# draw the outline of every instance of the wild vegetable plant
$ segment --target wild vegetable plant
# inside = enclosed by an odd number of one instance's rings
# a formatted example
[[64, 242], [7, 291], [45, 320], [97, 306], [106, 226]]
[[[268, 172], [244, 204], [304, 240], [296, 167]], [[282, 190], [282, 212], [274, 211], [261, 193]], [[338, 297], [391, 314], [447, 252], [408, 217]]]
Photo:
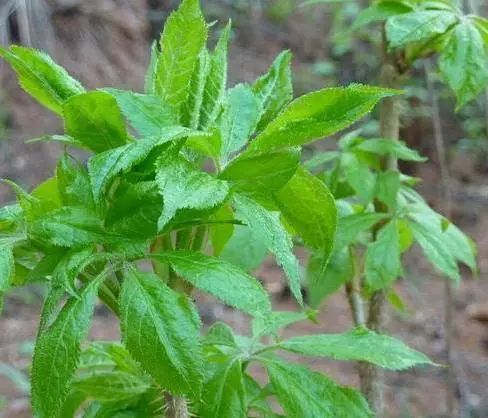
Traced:
[[[417, 180], [401, 173], [398, 168], [398, 160], [422, 162], [423, 158], [399, 140], [401, 105], [398, 95], [383, 100], [380, 110], [380, 137], [369, 139], [362, 137], [359, 130], [350, 133], [340, 140], [338, 150], [317, 155], [305, 164], [307, 168], [314, 169], [339, 201], [340, 213], [336, 242], [329, 266], [325, 273], [316, 268], [322, 262], [320, 257], [312, 258], [309, 268], [308, 281], [312, 306], [317, 306], [323, 298], [344, 285], [349, 299], [354, 321], [358, 325], [365, 324], [376, 331], [380, 329], [385, 297], [398, 306], [402, 302], [392, 290], [392, 284], [404, 274], [402, 256], [414, 242], [419, 244], [427, 258], [441, 274], [457, 283], [461, 280], [458, 263], [463, 263], [476, 271], [475, 248], [471, 240], [443, 216], [433, 211], [413, 188]], [[374, 23], [381, 23], [383, 36], [380, 84], [386, 87], [401, 88], [407, 83], [411, 71], [418, 60], [436, 55], [441, 79], [450, 87], [457, 99], [457, 110], [473, 99], [488, 87], [488, 20], [474, 15], [464, 15], [453, 1], [376, 0], [358, 15], [353, 30]], [[362, 390], [375, 411], [381, 411], [381, 393], [379, 380], [374, 367], [363, 364], [359, 369]], [[365, 301], [369, 302], [368, 312], [362, 307]], [[319, 0], [309, 3], [328, 3]]]
[[[369, 417], [373, 414], [360, 392], [341, 386], [325, 375], [280, 357], [280, 351], [347, 361], [366, 361], [385, 368], [398, 370], [431, 361], [397, 340], [360, 326], [342, 334], [306, 335], [282, 340], [279, 331], [289, 324], [314, 316], [301, 297], [299, 264], [293, 252], [293, 237], [298, 237], [322, 257], [317, 269], [325, 269], [333, 245], [337, 218], [335, 201], [325, 184], [299, 164], [301, 146], [350, 126], [373, 108], [379, 100], [398, 94], [395, 90], [357, 85], [319, 90], [293, 100], [289, 52], [280, 53], [268, 72], [253, 83], [226, 88], [227, 58], [230, 25], [224, 28], [214, 49], [206, 48], [209, 26], [205, 21], [197, 0], [185, 0], [167, 20], [159, 44], [153, 45], [144, 94], [115, 89], [88, 90], [42, 52], [18, 46], [0, 49], [0, 55], [14, 68], [25, 91], [64, 120], [64, 135], [47, 135], [40, 140], [60, 142], [65, 148], [53, 175], [29, 192], [5, 179], [15, 192], [18, 201], [0, 210], [0, 291], [41, 281], [49, 288], [42, 311], [32, 365], [31, 392], [33, 412], [36, 417], [190, 417]], [[220, 256], [237, 228], [258, 237], [282, 267], [298, 306], [297, 311], [275, 312], [261, 283], [241, 268]], [[253, 317], [249, 336], [238, 335], [227, 324], [215, 323], [204, 332], [192, 294], [198, 291], [208, 293], [224, 303]], [[97, 299], [104, 303], [120, 321], [122, 342], [90, 342], [86, 340]], [[70, 151], [78, 147], [89, 152], [88, 162], [77, 161]], [[250, 364], [259, 364], [266, 372], [266, 379], [259, 379]]]

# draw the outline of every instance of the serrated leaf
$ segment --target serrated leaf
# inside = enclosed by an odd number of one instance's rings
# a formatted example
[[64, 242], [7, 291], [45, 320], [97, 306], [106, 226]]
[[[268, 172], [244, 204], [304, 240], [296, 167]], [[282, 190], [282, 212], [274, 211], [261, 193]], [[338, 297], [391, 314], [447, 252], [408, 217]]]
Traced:
[[[347, 248], [333, 251], [327, 263], [324, 262], [324, 255], [320, 253], [316, 253], [311, 256], [307, 268], [307, 286], [310, 306], [317, 308], [325, 298], [336, 291], [342, 285], [353, 277], [354, 271], [353, 261]], [[327, 267], [324, 269], [324, 264]]]
[[89, 176], [87, 171], [81, 164], [68, 154], [64, 154], [62, 158], [59, 161], [56, 168], [56, 174], [58, 190], [63, 204], [67, 206], [80, 206], [85, 205], [89, 208], [94, 208], [94, 201]]
[[358, 144], [353, 148], [363, 151], [374, 153], [380, 155], [388, 155], [406, 161], [425, 162], [427, 159], [423, 157], [415, 150], [408, 148], [404, 142], [390, 139], [374, 138], [376, 139], [368, 139]]
[[304, 169], [300, 167], [295, 174], [290, 180], [282, 189], [275, 193], [276, 202], [282, 213], [287, 221], [308, 246], [320, 252], [324, 257], [325, 263], [332, 251], [337, 223], [337, 211], [334, 198], [324, 183]]
[[23, 213], [22, 209], [19, 204], [13, 204], [11, 205], [7, 205], [0, 208], [0, 231], [5, 232], [10, 232], [16, 229], [22, 221]]
[[168, 17], [164, 27], [160, 42], [161, 53], [158, 59], [156, 71], [155, 86], [156, 93], [173, 109], [174, 114], [180, 117], [183, 105], [188, 98], [191, 78], [199, 54], [205, 44], [207, 37], [207, 25], [201, 12], [198, 0], [183, 0], [179, 8]]
[[277, 116], [284, 106], [290, 102], [293, 96], [293, 90], [290, 65], [292, 54], [288, 51], [284, 51], [277, 56], [271, 66], [267, 73], [262, 76], [255, 81], [252, 86], [252, 90], [261, 102], [262, 112], [256, 129], [261, 130], [273, 119]]
[[96, 202], [100, 204], [105, 190], [116, 176], [126, 171], [146, 159], [154, 148], [165, 143], [186, 137], [193, 134], [195, 132], [182, 127], [176, 126], [165, 129], [160, 136], [145, 138], [131, 143], [124, 146], [109, 150], [92, 157], [88, 162], [88, 170], [92, 185], [93, 194]]
[[109, 238], [103, 228], [101, 219], [91, 212], [84, 208], [80, 207], [64, 207], [49, 213], [29, 225], [29, 234], [31, 238], [57, 246], [70, 248], [105, 242]]
[[271, 309], [269, 298], [262, 286], [257, 280], [239, 268], [219, 258], [211, 257], [200, 253], [183, 250], [178, 250], [173, 252], [155, 254], [151, 256], [168, 263], [177, 274], [197, 288], [213, 295], [227, 304], [252, 315], [269, 313]]
[[86, 396], [96, 399], [102, 402], [124, 402], [136, 398], [149, 390], [151, 386], [151, 381], [143, 376], [139, 376], [123, 371], [97, 371], [78, 377], [73, 380], [72, 387]]
[[155, 81], [158, 62], [160, 52], [158, 46], [158, 41], [153, 41], [151, 45], [150, 56], [149, 63], [145, 74], [144, 83], [144, 92], [149, 95], [153, 95], [156, 93], [155, 86]]
[[344, 417], [371, 418], [373, 415], [369, 408], [367, 403], [360, 393], [350, 388], [339, 386], [325, 375], [315, 372], [304, 366], [276, 361], [268, 361], [265, 366], [277, 396], [288, 418], [333, 418]]
[[163, 210], [158, 221], [158, 229], [162, 230], [177, 213], [181, 209], [196, 209], [200, 210], [213, 208], [222, 203], [226, 198], [229, 192], [229, 187], [227, 182], [218, 179], [205, 172], [198, 169], [183, 157], [173, 152], [168, 152], [159, 158], [157, 165], [156, 181], [164, 202]]
[[299, 150], [292, 148], [254, 155], [242, 154], [229, 163], [224, 170], [219, 176], [219, 178], [232, 182], [239, 191], [262, 194], [269, 194], [282, 188], [293, 176], [298, 166], [299, 160]]
[[280, 216], [279, 212], [273, 212], [268, 210], [250, 198], [243, 195], [235, 194], [234, 199], [236, 218], [247, 224], [249, 228], [259, 232], [263, 239], [263, 242], [270, 252], [274, 254], [278, 264], [282, 266], [287, 276], [291, 291], [299, 304], [303, 303], [301, 291], [300, 267], [297, 259], [293, 253], [293, 243], [290, 236], [280, 221]]
[[297, 322], [309, 319], [311, 317], [311, 313], [306, 311], [297, 312], [289, 311], [272, 311], [269, 315], [263, 316], [258, 316], [253, 319], [252, 326], [252, 334], [255, 339], [261, 336], [275, 334], [279, 331]]
[[199, 414], [202, 418], [246, 418], [246, 404], [245, 393], [242, 370], [242, 361], [238, 358], [230, 358], [223, 362], [217, 363], [211, 363], [207, 373], [208, 375], [205, 382], [203, 397], [204, 401], [200, 409]]
[[391, 48], [402, 47], [408, 44], [425, 40], [437, 35], [446, 33], [448, 29], [458, 21], [458, 17], [453, 12], [442, 10], [423, 10], [397, 15], [392, 17], [387, 20], [386, 27], [386, 35]]
[[414, 217], [415, 222], [410, 222], [409, 224], [415, 240], [421, 247], [426, 257], [440, 272], [456, 282], [460, 281], [460, 275], [455, 256], [452, 255], [446, 242], [447, 238], [442, 232], [439, 218], [436, 222], [432, 222], [432, 218], [428, 223], [422, 220], [421, 217]]
[[402, 370], [421, 364], [433, 365], [432, 361], [425, 355], [408, 347], [401, 341], [389, 336], [378, 334], [365, 328], [358, 327], [346, 333], [340, 334], [322, 334], [294, 337], [279, 344], [280, 348], [302, 355], [326, 357], [338, 360], [352, 360], [365, 361], [390, 370]]
[[64, 103], [63, 110], [65, 125], [65, 130], [67, 134], [75, 139], [91, 150], [97, 153], [121, 146], [127, 143], [128, 139], [123, 118], [116, 101], [114, 97], [108, 93], [101, 91], [92, 91], [90, 92], [76, 95], [69, 99]]
[[11, 247], [7, 245], [1, 244], [0, 249], [0, 296], [10, 287], [11, 281], [14, 275], [15, 271], [15, 267], [13, 253]]
[[70, 298], [53, 322], [48, 318], [53, 314], [50, 310], [43, 310], [44, 319], [41, 317], [41, 325], [34, 352], [32, 367], [32, 403], [34, 412], [40, 417], [44, 418], [57, 417], [61, 407], [68, 394], [68, 390], [77, 365], [80, 353], [80, 344], [88, 332], [94, 308], [95, 300], [100, 280], [96, 279], [85, 287], [80, 296]]
[[368, 245], [366, 253], [365, 270], [366, 283], [374, 290], [382, 289], [387, 287], [398, 278], [402, 271], [400, 255], [400, 249], [398, 232], [396, 220], [392, 220], [380, 229], [377, 235], [376, 240]]
[[335, 133], [351, 125], [369, 112], [380, 99], [398, 94], [395, 90], [354, 84], [347, 87], [328, 88], [304, 95], [293, 101], [253, 140], [249, 148], [251, 150], [265, 151], [293, 146], [302, 145]]
[[69, 293], [73, 295], [77, 295], [76, 288], [76, 283], [75, 281], [78, 275], [84, 268], [89, 261], [93, 253], [93, 248], [87, 248], [85, 249], [68, 251], [59, 261], [52, 272], [52, 277], [51, 282], [52, 286], [64, 288]]
[[338, 219], [337, 237], [334, 249], [339, 250], [352, 243], [361, 232], [366, 231], [373, 227], [374, 225], [388, 216], [387, 214], [379, 213], [361, 213], [357, 214], [353, 214], [344, 216]]
[[470, 101], [477, 97], [488, 85], [488, 49], [482, 37], [482, 35], [475, 25], [469, 19], [463, 19], [454, 29], [450, 35], [446, 46], [443, 47], [439, 62], [439, 67], [442, 75], [449, 86], [455, 93], [457, 100], [457, 104], [456, 109], [458, 110]]
[[103, 89], [107, 92], [114, 96], [123, 114], [134, 128], [144, 137], [152, 136], [157, 137], [164, 135], [168, 127], [178, 125], [176, 116], [171, 109], [159, 96], [140, 94], [129, 91], [113, 89]]
[[216, 322], [210, 326], [203, 340], [203, 345], [221, 345], [229, 347], [237, 348], [237, 346], [232, 328], [226, 324], [221, 322]]
[[243, 269], [248, 272], [252, 271], [259, 267], [268, 254], [266, 239], [261, 231], [242, 225], [235, 225], [233, 234], [224, 247], [220, 255], [221, 258]]
[[239, 84], [228, 91], [223, 113], [220, 120], [221, 142], [221, 159], [226, 160], [230, 154], [239, 150], [245, 146], [256, 127], [260, 114], [260, 102], [254, 95], [250, 87], [243, 84]]
[[210, 56], [209, 65], [209, 70], [203, 90], [202, 105], [200, 109], [200, 115], [199, 126], [202, 128], [207, 128], [213, 125], [219, 115], [225, 95], [225, 90], [227, 79], [227, 58], [228, 46], [231, 29], [230, 21], [222, 32], [220, 36], [214, 51]]
[[63, 68], [56, 64], [50, 57], [43, 53], [34, 49], [17, 46], [12, 46], [7, 50], [0, 49], [0, 56], [8, 62], [16, 72], [19, 78], [19, 82], [23, 89], [42, 104], [54, 112], [62, 115], [63, 103], [71, 97], [84, 92], [83, 86], [69, 75]]
[[123, 283], [120, 299], [121, 324], [124, 344], [131, 354], [154, 379], [164, 388], [175, 394], [191, 394], [193, 398], [198, 398], [202, 384], [203, 361], [201, 348], [198, 342], [199, 338], [200, 321], [195, 307], [188, 297], [172, 290], [154, 274], [132, 270], [127, 273]]

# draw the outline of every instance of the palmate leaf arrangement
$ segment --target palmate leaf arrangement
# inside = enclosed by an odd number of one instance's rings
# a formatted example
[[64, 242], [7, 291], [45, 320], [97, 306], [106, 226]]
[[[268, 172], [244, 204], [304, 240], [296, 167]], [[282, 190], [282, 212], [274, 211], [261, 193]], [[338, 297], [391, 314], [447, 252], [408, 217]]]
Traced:
[[[0, 209], [0, 293], [37, 281], [48, 283], [49, 291], [44, 302], [32, 364], [32, 407], [36, 417], [187, 417], [369, 417], [373, 415], [362, 395], [352, 388], [342, 387], [325, 375], [279, 357], [281, 352], [351, 361], [365, 361], [394, 371], [431, 362], [427, 357], [391, 337], [359, 327], [345, 333], [280, 338], [280, 331], [289, 324], [314, 317], [302, 299], [299, 264], [293, 252], [293, 238], [312, 250], [314, 270], [323, 276], [332, 252], [332, 267], [348, 265], [337, 261], [366, 224], [385, 223], [369, 260], [382, 284], [384, 268], [400, 270], [397, 257], [410, 244], [412, 233], [433, 258], [443, 256], [449, 269], [457, 269], [455, 260], [469, 255], [455, 251], [454, 244], [468, 240], [455, 227], [443, 220], [439, 234], [449, 238], [443, 254], [432, 241], [440, 236], [424, 232], [440, 219], [410, 187], [411, 178], [384, 173], [374, 192], [389, 205], [393, 201], [392, 190], [400, 190], [395, 212], [385, 215], [367, 213], [368, 206], [340, 204], [339, 236], [335, 237], [338, 216], [335, 199], [325, 184], [300, 164], [300, 146], [345, 129], [370, 111], [379, 100], [400, 93], [394, 90], [359, 85], [323, 89], [293, 100], [289, 52], [278, 55], [268, 72], [253, 83], [226, 88], [227, 54], [231, 25], [224, 28], [213, 51], [206, 48], [209, 25], [205, 22], [197, 0], [185, 0], [167, 20], [159, 45], [153, 45], [144, 94], [112, 89], [88, 91], [41, 51], [15, 46], [0, 49], [0, 55], [14, 68], [24, 89], [64, 120], [65, 134], [41, 138], [62, 143], [66, 147], [53, 175], [29, 193], [10, 181], [18, 202]], [[264, 253], [271, 252], [283, 269], [299, 308], [296, 312], [275, 312], [263, 286], [245, 270]], [[205, 292], [252, 317], [250, 336], [237, 335], [227, 324], [214, 323], [205, 333], [191, 295], [195, 291]], [[352, 143], [344, 138], [341, 143], [351, 162], [347, 177], [366, 196], [369, 177], [354, 163], [357, 158], [374, 160], [378, 154], [393, 153], [418, 161], [418, 155], [401, 144], [369, 139]], [[85, 342], [97, 297], [120, 319], [122, 342]], [[91, 151], [87, 164], [79, 162], [68, 152], [72, 147]], [[267, 373], [264, 382], [249, 368], [258, 363]], [[276, 399], [286, 415], [275, 412]], [[413, 223], [402, 215], [410, 212]]]

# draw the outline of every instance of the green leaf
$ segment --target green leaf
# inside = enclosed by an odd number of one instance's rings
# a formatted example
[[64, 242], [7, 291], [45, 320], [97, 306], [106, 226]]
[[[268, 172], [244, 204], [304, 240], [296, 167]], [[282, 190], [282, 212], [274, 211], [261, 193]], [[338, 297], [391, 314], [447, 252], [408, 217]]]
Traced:
[[393, 16], [409, 12], [413, 9], [409, 5], [402, 3], [398, 1], [382, 1], [377, 4], [374, 4], [361, 11], [354, 22], [352, 29], [355, 30], [374, 22], [383, 21]]
[[373, 415], [369, 408], [367, 403], [360, 393], [350, 388], [339, 386], [325, 375], [315, 372], [304, 366], [276, 361], [270, 361], [265, 364], [271, 382], [278, 398], [288, 418], [336, 418], [340, 417], [371, 418]]
[[64, 154], [62, 158], [59, 161], [56, 168], [56, 174], [58, 190], [63, 204], [67, 206], [82, 206], [84, 205], [92, 209], [95, 207], [91, 186], [90, 179], [87, 171], [81, 164], [68, 154]]
[[172, 109], [175, 115], [180, 116], [182, 112], [182, 108], [189, 95], [191, 78], [200, 52], [204, 46], [207, 38], [207, 25], [201, 12], [198, 0], [183, 0], [178, 10], [172, 13], [167, 19], [160, 42], [161, 53], [158, 59], [156, 72], [155, 85], [156, 92]]
[[106, 242], [109, 238], [103, 228], [102, 221], [96, 215], [82, 207], [63, 207], [46, 215], [29, 225], [29, 234], [33, 239], [49, 243], [53, 245], [67, 248], [74, 247], [84, 246], [101, 242]]
[[216, 322], [210, 326], [203, 340], [203, 344], [207, 346], [218, 345], [226, 346], [228, 347], [237, 348], [237, 346], [232, 328], [226, 324], [221, 322]]
[[240, 155], [228, 164], [224, 171], [219, 176], [219, 178], [232, 182], [239, 191], [262, 194], [267, 194], [280, 189], [292, 178], [298, 166], [300, 153], [298, 149], [292, 148], [254, 155], [250, 155], [245, 153]]
[[14, 258], [11, 246], [1, 244], [3, 245], [0, 248], [0, 296], [10, 287], [11, 281], [14, 276], [15, 270]]
[[235, 225], [233, 235], [224, 247], [220, 255], [221, 258], [249, 272], [254, 270], [261, 265], [268, 253], [265, 235], [262, 231], [242, 225]]
[[340, 250], [335, 250], [326, 264], [326, 268], [324, 271], [324, 255], [320, 253], [313, 254], [310, 259], [307, 268], [307, 286], [309, 298], [309, 302], [311, 306], [317, 308], [325, 298], [340, 288], [344, 283], [352, 278], [354, 273], [354, 268], [353, 261], [347, 248]]
[[67, 252], [58, 263], [52, 273], [52, 277], [51, 282], [54, 287], [61, 287], [74, 296], [78, 295], [77, 294], [75, 281], [79, 273], [85, 268], [92, 258], [93, 251], [92, 247], [80, 250], [72, 250]]
[[390, 139], [374, 138], [376, 139], [368, 139], [360, 143], [352, 148], [381, 155], [387, 155], [406, 161], [425, 162], [427, 159], [419, 155], [417, 151], [412, 149], [408, 148], [404, 142]]
[[138, 397], [148, 391], [151, 387], [151, 383], [149, 379], [142, 376], [138, 376], [124, 371], [110, 371], [99, 371], [80, 376], [73, 380], [72, 387], [86, 396], [96, 399], [102, 402], [122, 402], [131, 400]]
[[324, 183], [304, 169], [300, 167], [291, 179], [282, 189], [275, 193], [276, 202], [287, 222], [293, 227], [296, 232], [304, 241], [310, 247], [322, 253], [326, 261], [332, 250], [337, 224], [337, 211], [334, 198]]
[[177, 119], [172, 110], [160, 97], [153, 95], [148, 95], [140, 94], [128, 91], [113, 89], [103, 89], [107, 92], [114, 96], [121, 111], [131, 124], [143, 137], [152, 136], [161, 136], [165, 134], [168, 127], [173, 125], [177, 125]]
[[117, 148], [109, 150], [92, 157], [88, 162], [88, 170], [92, 185], [93, 194], [96, 202], [100, 204], [105, 191], [115, 177], [129, 170], [146, 159], [154, 148], [167, 142], [174, 141], [194, 134], [196, 132], [178, 126], [168, 128], [162, 132], [160, 136], [145, 138]]
[[433, 365], [432, 361], [422, 353], [413, 350], [400, 341], [389, 336], [378, 334], [365, 328], [358, 327], [346, 333], [340, 334], [323, 334], [295, 337], [278, 344], [280, 348], [302, 355], [312, 356], [327, 357], [337, 360], [352, 360], [365, 361], [390, 370], [401, 370], [423, 364]]
[[222, 32], [215, 48], [214, 52], [210, 55], [209, 72], [203, 90], [202, 105], [200, 111], [200, 117], [199, 126], [203, 128], [207, 128], [213, 125], [219, 115], [225, 96], [225, 91], [227, 79], [227, 58], [228, 46], [231, 29], [230, 21]]
[[246, 406], [245, 391], [242, 370], [242, 361], [238, 358], [231, 358], [221, 362], [210, 363], [210, 370], [207, 372], [208, 376], [205, 381], [202, 406], [199, 415], [203, 418], [246, 418]]
[[304, 95], [290, 103], [252, 142], [249, 149], [264, 151], [305, 144], [337, 132], [351, 125], [369, 112], [380, 99], [398, 94], [399, 91], [355, 84], [347, 87], [328, 88]]
[[32, 403], [35, 414], [42, 418], [57, 417], [60, 409], [68, 394], [68, 390], [77, 365], [80, 353], [80, 344], [87, 334], [93, 313], [95, 301], [100, 279], [96, 279], [84, 288], [79, 297], [73, 297], [69, 299], [55, 319], [51, 321], [52, 311], [43, 309], [43, 316], [39, 333], [35, 347], [32, 366]]
[[466, 264], [475, 273], [477, 268], [476, 255], [476, 244], [457, 227], [450, 222], [447, 229], [443, 231], [444, 237], [443, 241], [447, 246], [451, 254], [457, 261]]
[[196, 209], [201, 210], [214, 208], [223, 202], [226, 198], [229, 192], [229, 187], [226, 181], [220, 180], [205, 172], [198, 169], [181, 156], [172, 152], [168, 152], [160, 157], [157, 164], [157, 170], [156, 179], [160, 192], [163, 197], [164, 203], [163, 210], [158, 221], [158, 229], [162, 230], [180, 209]]
[[451, 244], [446, 244], [449, 237], [443, 234], [441, 228], [440, 219], [435, 222], [425, 220], [422, 220], [422, 214], [414, 218], [414, 222], [410, 222], [409, 224], [415, 239], [422, 249], [428, 260], [443, 274], [454, 281], [459, 282], [461, 278], [455, 257], [451, 253], [449, 249]]
[[366, 283], [374, 290], [385, 288], [398, 278], [402, 271], [400, 255], [400, 250], [398, 230], [396, 221], [392, 220], [380, 229], [377, 237], [375, 241], [369, 244], [366, 252], [365, 271]]
[[348, 152], [342, 155], [341, 164], [345, 172], [346, 180], [360, 198], [363, 203], [368, 203], [373, 199], [376, 188], [376, 175], [354, 154]]
[[260, 232], [265, 244], [269, 251], [275, 255], [278, 264], [282, 266], [288, 278], [291, 291], [300, 305], [304, 302], [301, 294], [300, 273], [300, 269], [298, 261], [293, 252], [293, 243], [290, 236], [280, 221], [280, 216], [279, 212], [271, 212], [250, 198], [243, 195], [236, 194], [234, 197], [234, 204], [236, 212], [236, 218], [247, 224], [250, 229]]
[[488, 45], [488, 19], [483, 17], [477, 16], [470, 16], [480, 33], [486, 45]]
[[4, 58], [12, 67], [16, 72], [19, 78], [19, 82], [23, 89], [42, 104], [54, 112], [62, 115], [63, 103], [71, 97], [84, 92], [84, 89], [80, 83], [74, 79], [61, 67], [54, 63], [50, 57], [43, 53], [34, 49], [17, 46], [12, 46], [7, 50], [0, 49], [0, 56]]
[[150, 60], [146, 72], [144, 80], [144, 92], [149, 95], [154, 95], [156, 91], [155, 88], [155, 81], [158, 62], [160, 52], [159, 50], [157, 41], [153, 41], [151, 45]]
[[252, 86], [252, 90], [255, 95], [261, 102], [262, 112], [257, 128], [259, 130], [264, 129], [267, 124], [277, 116], [284, 106], [290, 102], [293, 96], [293, 90], [290, 63], [293, 55], [288, 51], [283, 51], [275, 59], [267, 73], [256, 80]]
[[388, 216], [387, 214], [379, 213], [361, 213], [349, 215], [339, 218], [337, 232], [337, 237], [334, 249], [339, 250], [352, 243], [362, 231], [366, 231], [373, 227], [374, 225]]
[[455, 93], [457, 100], [457, 104], [456, 109], [458, 110], [470, 101], [477, 97], [488, 85], [488, 49], [482, 37], [482, 35], [475, 25], [469, 19], [463, 19], [454, 29], [442, 50], [439, 62], [439, 67], [442, 75], [449, 86]]
[[397, 203], [397, 197], [400, 186], [400, 173], [395, 170], [388, 170], [383, 172], [378, 173], [376, 181], [376, 190], [375, 194], [378, 199], [379, 200], [384, 203], [390, 208], [395, 208]]
[[221, 117], [220, 126], [222, 146], [221, 149], [221, 156], [224, 160], [232, 153], [238, 151], [245, 146], [256, 127], [261, 112], [259, 100], [254, 95], [250, 87], [243, 84], [239, 84], [228, 91], [227, 99], [224, 107], [224, 111]]
[[175, 394], [191, 394], [193, 398], [198, 398], [201, 390], [203, 361], [201, 348], [198, 342], [199, 338], [200, 321], [196, 309], [189, 298], [172, 290], [155, 275], [132, 270], [127, 273], [123, 283], [120, 298], [120, 308], [123, 339], [125, 345], [131, 354], [156, 381], [161, 386]]
[[239, 268], [219, 258], [211, 257], [200, 253], [183, 250], [152, 255], [152, 257], [164, 262], [168, 262], [176, 273], [197, 288], [213, 295], [227, 304], [252, 315], [269, 313], [272, 308], [267, 294], [260, 283], [253, 277], [249, 275]]
[[398, 47], [402, 47], [411, 43], [426, 40], [434, 36], [446, 33], [448, 29], [458, 21], [458, 17], [454, 13], [443, 10], [426, 10], [422, 11], [415, 11], [410, 13], [406, 13], [394, 16], [388, 19], [386, 25], [386, 35], [389, 42], [389, 46], [393, 48]]
[[114, 97], [108, 93], [101, 91], [94, 91], [74, 96], [64, 103], [63, 112], [65, 123], [65, 130], [67, 134], [75, 139], [91, 150], [97, 153], [126, 144], [128, 140], [123, 118], [116, 101]]
[[[210, 237], [212, 245], [213, 251], [214, 256], [219, 256], [226, 245], [232, 237], [234, 232], [234, 225], [231, 223], [219, 223], [210, 226]], [[228, 222], [233, 219], [233, 212], [230, 205], [224, 205], [212, 215], [212, 220], [219, 222]]]
[[288, 326], [301, 321], [309, 319], [313, 316], [313, 312], [307, 311], [296, 312], [288, 311], [272, 311], [269, 315], [263, 316], [258, 316], [253, 319], [252, 326], [252, 330], [253, 338], [261, 337], [261, 336], [274, 334]]

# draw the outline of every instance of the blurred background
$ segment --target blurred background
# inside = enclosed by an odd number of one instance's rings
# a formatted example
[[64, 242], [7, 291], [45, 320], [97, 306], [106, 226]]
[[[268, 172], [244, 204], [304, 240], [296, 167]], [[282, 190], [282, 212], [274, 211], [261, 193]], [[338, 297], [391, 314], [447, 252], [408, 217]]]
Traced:
[[[290, 49], [294, 56], [293, 66], [295, 95], [324, 87], [359, 82], [374, 84], [378, 80], [379, 67], [377, 46], [381, 37], [380, 27], [371, 27], [355, 34], [350, 31], [352, 22], [367, 1], [353, 0], [300, 8], [301, 0], [202, 0], [207, 19], [220, 27], [230, 18], [233, 22], [233, 40], [230, 52], [229, 84], [253, 80], [265, 71], [275, 56], [283, 49]], [[0, 44], [25, 44], [45, 50], [88, 88], [111, 86], [141, 91], [151, 40], [158, 37], [164, 20], [179, 0], [0, 0]], [[450, 186], [453, 197], [453, 220], [476, 240], [479, 252], [479, 278], [472, 278], [466, 269], [464, 280], [454, 295], [454, 364], [462, 417], [488, 417], [488, 163], [488, 92], [456, 114], [452, 94], [437, 83], [451, 179]], [[6, 64], [0, 62], [0, 178], [8, 178], [28, 188], [51, 175], [60, 147], [44, 143], [25, 143], [30, 138], [62, 132], [60, 120], [34, 102], [18, 87], [16, 79]], [[29, 417], [27, 374], [43, 289], [33, 288], [16, 292], [7, 299], [0, 322], [0, 417]], [[388, 328], [397, 336], [441, 363], [443, 347], [443, 282], [414, 250], [408, 259], [406, 278], [397, 284], [397, 291], [408, 304], [404, 310], [390, 308]], [[433, 136], [429, 93], [426, 89], [426, 69], [421, 65], [415, 71], [407, 89], [407, 105], [403, 114], [402, 139], [430, 159], [426, 164], [401, 166], [408, 174], [423, 178], [419, 190], [433, 207], [442, 210], [442, 189]], [[446, 400], [443, 370], [430, 368], [398, 373], [388, 373], [385, 382], [387, 408], [391, 417], [445, 417]], [[345, 296], [340, 292], [325, 301], [319, 325], [302, 324], [286, 331], [291, 334], [324, 331], [342, 331], [352, 326]], [[276, 306], [281, 309], [294, 309], [294, 304], [283, 285], [281, 272], [270, 260], [256, 274], [275, 297]], [[200, 304], [203, 317], [210, 321], [223, 317], [245, 332], [245, 319], [202, 297]], [[118, 339], [118, 324], [108, 313], [100, 307], [90, 335], [96, 339]], [[345, 384], [357, 384], [353, 365], [322, 361], [313, 364]], [[488, 6], [484, 0], [471, 0], [469, 7], [477, 8], [480, 15], [488, 16]], [[307, 153], [334, 147], [334, 139], [327, 139], [307, 149]], [[373, 115], [364, 124], [364, 133], [376, 134], [378, 127]], [[7, 186], [0, 185], [0, 203], [4, 204], [14, 198]]]

